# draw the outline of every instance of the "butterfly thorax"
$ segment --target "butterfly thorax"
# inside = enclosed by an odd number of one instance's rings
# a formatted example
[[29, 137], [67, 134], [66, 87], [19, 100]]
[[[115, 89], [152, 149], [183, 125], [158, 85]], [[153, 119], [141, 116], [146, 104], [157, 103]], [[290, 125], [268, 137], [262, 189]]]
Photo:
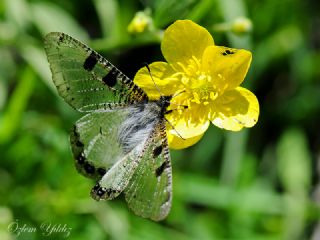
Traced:
[[156, 102], [157, 104], [160, 108], [160, 113], [159, 111], [160, 117], [164, 117], [165, 113], [167, 112], [167, 108], [168, 108], [170, 104], [170, 100], [172, 99], [172, 96], [161, 96], [159, 100]]
[[119, 141], [121, 144], [124, 153], [128, 153], [139, 144], [143, 145], [143, 143], [148, 137], [156, 124], [163, 119], [164, 115], [169, 104], [169, 97], [162, 97], [157, 101], [150, 101], [146, 103], [141, 103], [131, 106], [127, 108], [128, 114], [126, 119], [119, 128], [120, 129], [119, 136]]

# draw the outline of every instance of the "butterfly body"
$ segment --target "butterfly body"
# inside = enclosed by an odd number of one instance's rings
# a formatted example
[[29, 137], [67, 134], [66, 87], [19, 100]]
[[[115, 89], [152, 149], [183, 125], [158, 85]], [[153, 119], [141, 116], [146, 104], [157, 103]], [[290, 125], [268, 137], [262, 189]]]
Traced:
[[97, 180], [96, 184], [91, 191], [91, 196], [96, 200], [111, 200], [123, 192], [130, 208], [138, 215], [155, 220], [160, 220], [166, 217], [170, 210], [172, 197], [171, 188], [172, 188], [171, 165], [166, 134], [166, 123], [165, 116], [172, 96], [161, 96], [157, 101], [150, 101], [144, 91], [135, 84], [108, 61], [96, 52], [81, 42], [64, 33], [49, 33], [45, 38], [45, 48], [54, 81], [60, 96], [75, 109], [86, 114], [76, 122], [71, 132], [70, 138], [72, 151], [74, 156], [76, 169], [85, 176]]

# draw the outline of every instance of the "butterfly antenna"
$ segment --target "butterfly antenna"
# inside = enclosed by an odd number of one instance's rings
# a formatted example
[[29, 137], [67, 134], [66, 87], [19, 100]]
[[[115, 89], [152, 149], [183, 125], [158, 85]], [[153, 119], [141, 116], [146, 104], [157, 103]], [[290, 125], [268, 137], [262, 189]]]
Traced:
[[[181, 108], [186, 109], [189, 107], [186, 105], [178, 104], [173, 102], [169, 104], [176, 105], [178, 107], [183, 107]], [[181, 91], [173, 95], [172, 98], [176, 97], [185, 92], [187, 91], [184, 90], [182, 91]], [[173, 110], [179, 110], [177, 109], [179, 108], [175, 109]]]
[[181, 91], [173, 95], [172, 98], [176, 97], [185, 92], [187, 91], [184, 90], [182, 91]]
[[172, 128], [182, 140], [186, 140], [186, 139], [182, 137], [180, 133], [176, 130], [170, 121], [169, 121], [165, 118], [164, 117], [165, 120]]
[[148, 63], [146, 63], [144, 64], [147, 69], [154, 84], [155, 88], [156, 88], [160, 95], [161, 97], [163, 95], [160, 90], [158, 86], [157, 85], [154, 80], [150, 69]]

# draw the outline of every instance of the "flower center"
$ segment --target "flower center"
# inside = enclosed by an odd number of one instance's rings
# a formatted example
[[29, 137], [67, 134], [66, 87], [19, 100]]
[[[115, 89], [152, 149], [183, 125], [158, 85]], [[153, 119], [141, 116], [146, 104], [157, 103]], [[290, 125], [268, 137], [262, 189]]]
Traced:
[[190, 97], [188, 103], [189, 107], [191, 103], [207, 105], [218, 97], [219, 91], [215, 85], [212, 76], [206, 72], [202, 71], [201, 66], [201, 61], [194, 56], [192, 58], [188, 59], [187, 64], [179, 62], [177, 63], [179, 67], [179, 71], [178, 73], [181, 77], [181, 81], [183, 84], [186, 92]]

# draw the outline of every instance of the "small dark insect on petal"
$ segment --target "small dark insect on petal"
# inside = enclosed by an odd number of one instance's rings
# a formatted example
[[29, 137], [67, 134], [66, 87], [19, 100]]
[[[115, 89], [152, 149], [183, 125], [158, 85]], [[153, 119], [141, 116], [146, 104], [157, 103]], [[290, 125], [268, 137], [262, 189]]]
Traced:
[[234, 54], [235, 52], [229, 49], [227, 49], [221, 54], [224, 56]]

